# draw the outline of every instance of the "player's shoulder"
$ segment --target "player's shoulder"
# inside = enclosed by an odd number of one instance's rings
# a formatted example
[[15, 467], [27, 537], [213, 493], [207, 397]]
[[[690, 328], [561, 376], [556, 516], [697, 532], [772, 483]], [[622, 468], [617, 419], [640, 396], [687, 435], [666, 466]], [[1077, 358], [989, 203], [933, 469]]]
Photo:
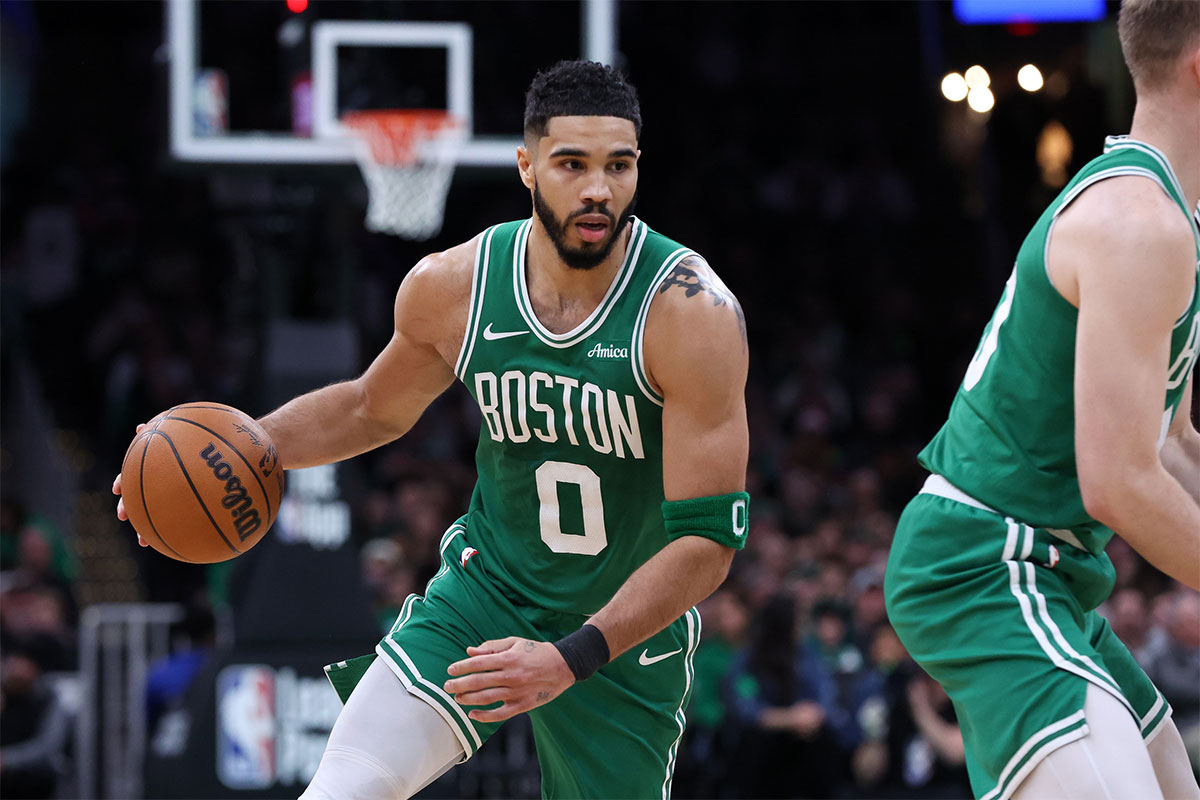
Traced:
[[667, 343], [670, 351], [678, 356], [686, 356], [690, 350], [706, 357], [718, 358], [727, 350], [730, 357], [740, 359], [744, 357], [746, 346], [746, 323], [740, 303], [706, 259], [696, 253], [688, 253], [668, 270], [655, 288], [646, 323], [647, 347], [654, 351], [660, 344]]
[[690, 319], [699, 322], [708, 319], [716, 321], [727, 315], [741, 316], [741, 308], [735, 296], [706, 259], [694, 252], [689, 252], [669, 269], [655, 288], [655, 296], [650, 308], [652, 315], [669, 315], [678, 319]]
[[456, 286], [464, 283], [469, 287], [473, 274], [477, 247], [483, 234], [479, 234], [466, 241], [441, 251], [431, 253], [422, 258], [412, 269], [405, 280], [427, 286]]
[[1056, 235], [1063, 231], [1083, 237], [1097, 248], [1106, 249], [1123, 244], [1132, 247], [1157, 249], [1162, 248], [1177, 249], [1194, 244], [1190, 221], [1179, 205], [1154, 181], [1142, 176], [1127, 175], [1108, 178], [1088, 187], [1062, 213], [1056, 227]]
[[395, 304], [396, 327], [414, 340], [430, 342], [447, 342], [461, 338], [470, 302], [475, 254], [481, 236], [476, 237], [444, 250], [428, 254], [409, 270], [396, 293]]
[[1178, 298], [1190, 300], [1195, 280], [1196, 246], [1190, 220], [1179, 205], [1153, 181], [1137, 176], [1121, 176], [1106, 179], [1088, 188], [1059, 216], [1051, 242], [1049, 269], [1060, 276], [1065, 296], [1075, 306], [1085, 302], [1085, 295], [1116, 306], [1160, 309], [1173, 320], [1185, 307]]

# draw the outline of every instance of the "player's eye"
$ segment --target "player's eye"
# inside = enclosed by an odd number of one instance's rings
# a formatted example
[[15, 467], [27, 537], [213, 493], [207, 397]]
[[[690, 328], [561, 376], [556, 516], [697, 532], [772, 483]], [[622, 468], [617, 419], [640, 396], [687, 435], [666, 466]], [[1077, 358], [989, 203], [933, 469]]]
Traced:
[[626, 171], [630, 168], [630, 164], [625, 161], [619, 161], [613, 162], [610, 166], [610, 170], [620, 173]]

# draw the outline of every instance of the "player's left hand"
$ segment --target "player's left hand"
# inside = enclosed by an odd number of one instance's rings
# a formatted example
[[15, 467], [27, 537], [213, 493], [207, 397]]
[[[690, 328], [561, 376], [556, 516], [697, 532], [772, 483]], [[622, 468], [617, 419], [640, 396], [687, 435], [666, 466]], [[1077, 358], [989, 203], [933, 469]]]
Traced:
[[574, 676], [555, 646], [548, 642], [538, 642], [518, 637], [508, 637], [501, 640], [489, 641], [467, 649], [468, 658], [451, 664], [447, 673], [455, 677], [445, 683], [443, 688], [462, 706], [490, 705], [502, 701], [502, 705], [492, 709], [472, 709], [468, 717], [481, 722], [499, 722], [544, 704], [558, 696], [575, 682]]

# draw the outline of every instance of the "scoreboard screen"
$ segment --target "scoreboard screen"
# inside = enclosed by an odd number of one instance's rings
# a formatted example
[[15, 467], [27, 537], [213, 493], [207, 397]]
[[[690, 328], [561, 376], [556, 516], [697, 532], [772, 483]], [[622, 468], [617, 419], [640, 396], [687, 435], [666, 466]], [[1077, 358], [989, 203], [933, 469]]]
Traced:
[[959, 22], [966, 24], [1001, 24], [1027, 22], [1088, 22], [1103, 19], [1106, 13], [1104, 0], [953, 0], [954, 15]]

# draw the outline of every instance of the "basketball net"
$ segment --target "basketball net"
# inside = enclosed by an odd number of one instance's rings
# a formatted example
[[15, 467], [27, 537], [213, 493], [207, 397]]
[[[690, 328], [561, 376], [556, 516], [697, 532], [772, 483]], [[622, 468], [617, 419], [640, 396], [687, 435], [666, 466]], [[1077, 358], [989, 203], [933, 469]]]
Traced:
[[429, 110], [374, 110], [347, 113], [342, 120], [355, 138], [355, 154], [369, 191], [366, 226], [370, 230], [416, 240], [430, 239], [440, 231], [443, 223], [445, 204], [458, 153], [465, 137], [462, 128], [448, 112]]

